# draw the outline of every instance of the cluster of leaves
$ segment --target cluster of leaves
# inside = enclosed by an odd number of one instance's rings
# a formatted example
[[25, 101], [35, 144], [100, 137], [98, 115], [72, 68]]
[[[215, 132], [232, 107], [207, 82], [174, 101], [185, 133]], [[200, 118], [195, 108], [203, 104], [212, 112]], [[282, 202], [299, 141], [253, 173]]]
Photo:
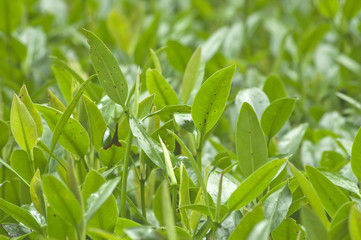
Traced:
[[48, 0], [38, 1], [0, 0], [0, 239], [276, 239], [302, 239], [361, 240], [361, 140], [359, 95], [361, 71], [361, 50], [358, 45], [361, 37], [361, 2], [357, 0], [273, 1], [262, 0], [194, 1], [75, 1]]

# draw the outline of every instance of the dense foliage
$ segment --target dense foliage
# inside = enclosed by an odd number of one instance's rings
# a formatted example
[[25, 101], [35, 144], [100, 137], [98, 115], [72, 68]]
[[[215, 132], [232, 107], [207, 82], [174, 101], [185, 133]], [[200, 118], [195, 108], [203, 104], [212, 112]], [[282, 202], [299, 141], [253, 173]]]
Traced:
[[361, 0], [295, 0], [291, 1], [249, 0], [173, 0], [144, 1], [124, 0], [0, 0], [0, 239], [255, 239], [294, 240], [298, 239], [361, 240], [361, 131], [357, 131], [361, 125], [361, 47]]

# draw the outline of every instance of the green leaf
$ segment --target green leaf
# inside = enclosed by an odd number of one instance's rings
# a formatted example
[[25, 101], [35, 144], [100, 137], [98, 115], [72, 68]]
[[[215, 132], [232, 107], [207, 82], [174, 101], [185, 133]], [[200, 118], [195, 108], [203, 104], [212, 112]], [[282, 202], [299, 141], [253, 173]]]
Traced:
[[192, 117], [196, 127], [197, 127], [202, 134], [207, 134], [217, 122], [221, 116], [225, 108], [226, 103], [229, 95], [232, 79], [235, 72], [235, 65], [233, 65], [222, 69], [218, 71], [208, 78], [202, 85], [195, 97], [192, 107]]
[[198, 47], [195, 51], [191, 57], [188, 62], [183, 76], [181, 92], [181, 96], [184, 104], [187, 102], [188, 98], [194, 87], [198, 77], [200, 68], [202, 52], [200, 47]]
[[287, 159], [276, 159], [264, 165], [257, 170], [253, 173], [241, 183], [239, 187], [235, 190], [228, 200], [228, 206], [231, 211], [237, 210], [243, 207], [249, 203], [263, 192], [270, 183], [280, 168]]
[[[173, 240], [177, 240], [177, 236], [175, 226], [176, 228], [174, 217], [175, 217], [173, 213], [175, 211], [172, 208], [171, 202], [170, 195], [167, 182], [163, 185], [162, 194], [162, 212], [164, 224], [165, 224], [167, 233], [168, 239]], [[171, 186], [174, 187], [176, 186]]]
[[160, 62], [158, 57], [156, 53], [153, 49], [150, 49], [151, 57], [151, 58], [153, 62], [153, 64], [156, 70], [161, 74], [162, 74], [162, 70]]
[[63, 218], [66, 222], [67, 221], [71, 223], [75, 226], [81, 221], [82, 215], [82, 211], [80, 206], [78, 202], [75, 197], [66, 185], [64, 184], [53, 175], [46, 175], [42, 177], [43, 190], [48, 202], [56, 214]]
[[270, 230], [272, 231], [278, 227], [286, 217], [287, 213], [292, 202], [292, 194], [289, 188], [287, 183], [283, 187], [273, 193], [265, 200], [263, 204], [264, 210], [264, 214], [266, 219], [269, 219], [270, 225]]
[[143, 126], [141, 126], [135, 118], [130, 118], [129, 121], [130, 126], [134, 136], [136, 137], [140, 146], [145, 153], [155, 165], [164, 170], [165, 170], [165, 166], [162, 159], [161, 155], [163, 152], [161, 146], [151, 138], [150, 138], [146, 132], [146, 131]]
[[180, 169], [180, 176], [179, 195], [179, 209], [183, 226], [187, 227], [185, 228], [189, 230], [190, 230], [189, 219], [190, 211], [186, 209], [181, 209], [183, 206], [188, 205], [192, 202], [190, 202], [189, 189], [189, 177], [186, 170], [185, 166], [183, 162], [181, 162]]
[[337, 0], [315, 0], [317, 6], [320, 13], [324, 16], [328, 18], [333, 18], [336, 14], [338, 10], [339, 6], [339, 1]]
[[317, 193], [325, 209], [332, 218], [333, 218], [337, 210], [344, 204], [349, 201], [349, 200], [342, 191], [323, 175], [320, 171], [315, 168], [310, 166], [306, 166], [306, 171], [309, 179], [313, 187]]
[[277, 100], [273, 102], [267, 107], [262, 115], [261, 120], [261, 124], [263, 131], [268, 138], [269, 142], [273, 136], [275, 136], [285, 123], [291, 115], [295, 105], [296, 99], [292, 98], [283, 98]]
[[353, 142], [351, 152], [351, 167], [353, 172], [360, 182], [361, 180], [361, 128], [360, 128], [357, 133]]
[[141, 227], [142, 225], [129, 219], [123, 218], [118, 218], [117, 221], [116, 226], [114, 232], [115, 233], [119, 236], [123, 236], [124, 234], [124, 229], [134, 227]]
[[268, 98], [266, 94], [261, 90], [257, 88], [250, 88], [239, 91], [236, 96], [235, 102], [236, 106], [237, 104], [239, 111], [245, 102], [246, 102], [250, 104], [253, 108], [257, 115], [258, 119], [261, 119], [261, 117], [264, 111], [270, 103]]
[[168, 105], [157, 111], [151, 113], [145, 116], [144, 119], [150, 117], [157, 115], [159, 115], [161, 119], [162, 118], [168, 119], [172, 118], [175, 113], [191, 113], [191, 106], [185, 105]]
[[170, 179], [171, 186], [177, 186], [177, 180], [175, 176], [172, 164], [167, 147], [166, 146], [162, 140], [160, 136], [159, 135], [159, 140], [161, 144], [163, 152], [165, 165], [166, 167], [166, 171]]
[[155, 96], [154, 94], [146, 98], [139, 103], [138, 112], [137, 116], [135, 116], [139, 119], [143, 119], [151, 110], [153, 106]]
[[23, 102], [19, 98], [14, 92], [13, 99], [10, 116], [10, 125], [12, 133], [15, 139], [19, 146], [28, 152], [33, 149], [37, 141], [38, 136], [36, 124], [34, 120]]
[[356, 205], [352, 205], [349, 217], [349, 232], [352, 240], [360, 240], [361, 238], [361, 213], [359, 209], [358, 209]]
[[324, 211], [322, 203], [315, 190], [310, 183], [302, 173], [295, 167], [289, 162], [288, 163], [288, 164], [301, 189], [308, 199], [310, 203], [310, 204], [318, 216], [318, 218], [322, 221], [323, 225], [327, 228], [329, 224], [325, 211]]
[[144, 32], [139, 39], [136, 45], [134, 55], [134, 59], [136, 64], [140, 66], [145, 62], [148, 57], [150, 48], [154, 48], [155, 42], [157, 37], [157, 33], [159, 22], [160, 17], [158, 13], [152, 22], [149, 26]]
[[28, 183], [17, 171], [16, 171], [7, 163], [2, 159], [0, 157], [0, 162], [3, 166], [4, 167], [5, 167], [15, 174], [23, 183], [26, 183], [24, 184], [28, 186], [30, 187], [29, 181]]
[[0, 133], [1, 131], [0, 138], [0, 152], [2, 149], [7, 143], [9, 139], [10, 135], [10, 130], [9, 125], [5, 122], [1, 120], [0, 121]]
[[11, 167], [20, 175], [27, 181], [25, 182], [30, 182], [33, 176], [32, 168], [32, 164], [30, 161], [29, 156], [26, 151], [21, 149], [16, 149], [18, 150], [13, 151], [11, 155], [11, 161], [10, 159], [11, 165]]
[[103, 117], [100, 111], [94, 102], [87, 97], [83, 96], [84, 101], [86, 106], [88, 118], [89, 120], [91, 141], [94, 146], [97, 150], [102, 147], [103, 143], [103, 137], [106, 130], [107, 126]]
[[238, 224], [234, 231], [232, 233], [229, 239], [230, 240], [247, 240], [247, 238], [250, 233], [255, 226], [264, 219], [264, 215], [262, 206], [261, 205], [257, 205], [253, 210], [245, 215]]
[[280, 98], [284, 98], [288, 96], [287, 95], [285, 87], [282, 81], [278, 76], [274, 75], [270, 75], [266, 80], [263, 87], [263, 92], [265, 92], [268, 97], [269, 101], [272, 102]]
[[167, 81], [157, 70], [153, 69], [148, 69], [146, 75], [146, 80], [147, 88], [150, 94], [155, 94], [155, 97], [154, 102], [158, 109], [162, 108], [168, 105], [178, 105], [179, 101], [176, 92], [175, 92]]
[[43, 130], [42, 121], [39, 113], [35, 107], [28, 93], [27, 89], [25, 85], [23, 85], [19, 92], [19, 98], [24, 104], [28, 110], [34, 121], [36, 125], [38, 137], [41, 137], [43, 132]]
[[129, 51], [132, 43], [131, 42], [133, 37], [131, 21], [128, 17], [119, 11], [121, 9], [115, 9], [111, 10], [106, 20], [106, 25], [109, 32], [114, 39], [118, 47], [123, 50], [129, 54]]
[[118, 209], [115, 198], [112, 194], [112, 189], [119, 179], [113, 180], [106, 182], [102, 175], [92, 169], [87, 175], [83, 186], [82, 193], [84, 204], [87, 203], [86, 220], [90, 222], [86, 226], [91, 227], [100, 228], [106, 231], [113, 232], [118, 218]]
[[41, 171], [37, 170], [34, 175], [30, 183], [30, 195], [33, 203], [36, 209], [44, 216], [46, 216], [46, 212], [45, 207], [46, 207], [43, 193], [41, 180], [40, 176], [40, 172]]
[[267, 144], [263, 133], [256, 114], [251, 105], [246, 102], [242, 106], [239, 115], [237, 123], [236, 134], [236, 147], [237, 159], [242, 172], [245, 177], [247, 177], [268, 161], [268, 153]]
[[76, 232], [74, 226], [64, 220], [59, 216], [54, 211], [52, 207], [48, 207], [46, 211], [47, 217], [47, 231], [49, 239], [63, 240], [64, 239], [76, 239]]
[[[59, 143], [67, 150], [72, 153], [77, 154], [80, 156], [84, 156], [87, 152], [89, 147], [89, 139], [88, 135], [86, 131], [76, 119], [70, 118], [67, 122], [62, 131], [59, 138]], [[59, 121], [63, 113], [55, 109], [48, 107], [40, 105], [35, 105], [40, 112], [51, 130], [54, 131], [56, 125]]]
[[355, 204], [352, 202], [347, 202], [338, 209], [333, 218], [331, 224], [329, 228], [329, 233], [333, 240], [341, 240], [349, 234], [348, 227], [349, 229], [349, 218], [351, 207]]
[[361, 1], [355, 0], [346, 0], [344, 3], [342, 10], [343, 10], [343, 14], [342, 16], [348, 20], [349, 20], [355, 16], [360, 11], [361, 7]]
[[122, 141], [119, 141], [121, 145], [121, 146], [116, 145], [114, 144], [109, 148], [100, 148], [98, 152], [99, 152], [99, 158], [102, 164], [109, 167], [114, 166], [123, 158], [125, 152], [126, 146], [126, 142]]
[[275, 240], [292, 240], [305, 239], [305, 233], [300, 225], [298, 225], [294, 219], [292, 219], [288, 218], [279, 225], [272, 233], [272, 239]]
[[64, 112], [66, 109], [65, 105], [60, 101], [61, 100], [49, 90], [48, 91], [48, 100], [49, 106], [58, 110], [62, 112]]
[[[330, 25], [326, 23], [312, 27], [308, 32], [304, 34], [300, 42], [299, 43], [299, 47], [298, 52], [300, 56], [301, 57], [305, 55], [307, 53], [313, 50], [319, 43], [323, 38], [326, 33], [330, 30]], [[320, 1], [327, 2], [328, 0], [318, 0]], [[331, 1], [339, 1], [337, 0], [329, 0]]]
[[127, 99], [128, 95], [128, 86], [126, 81], [117, 61], [111, 52], [108, 48], [96, 35], [91, 32], [87, 30], [83, 29], [85, 34], [88, 39], [90, 47], [90, 57], [92, 61], [93, 66], [98, 76], [99, 81], [107, 94], [114, 102], [121, 105], [125, 110], [125, 103]]
[[287, 133], [280, 138], [279, 143], [279, 152], [282, 154], [295, 154], [298, 149], [300, 145], [306, 131], [308, 127], [308, 123], [304, 123], [292, 129]]
[[53, 71], [56, 78], [57, 83], [66, 101], [69, 103], [71, 102], [73, 96], [72, 95], [72, 75], [62, 67], [57, 65], [53, 65], [52, 68]]
[[330, 240], [330, 237], [326, 227], [325, 226], [322, 221], [316, 213], [310, 208], [305, 206], [301, 210], [301, 220], [302, 224], [305, 228], [307, 236], [307, 239], [312, 240], [320, 240], [318, 239]]
[[183, 45], [177, 41], [173, 40], [168, 40], [166, 46], [167, 44], [166, 52], [170, 65], [175, 69], [180, 72], [184, 72], [186, 68], [188, 62], [192, 55], [192, 51], [187, 47]]
[[40, 225], [30, 212], [7, 201], [2, 198], [0, 198], [0, 209], [18, 221], [31, 229], [32, 229], [40, 233], [44, 232], [43, 231]]
[[19, 0], [9, 1], [5, 0], [1, 0], [0, 3], [0, 31], [1, 31], [6, 34], [10, 35], [10, 33], [16, 29], [20, 23], [22, 18], [23, 8], [23, 1]]

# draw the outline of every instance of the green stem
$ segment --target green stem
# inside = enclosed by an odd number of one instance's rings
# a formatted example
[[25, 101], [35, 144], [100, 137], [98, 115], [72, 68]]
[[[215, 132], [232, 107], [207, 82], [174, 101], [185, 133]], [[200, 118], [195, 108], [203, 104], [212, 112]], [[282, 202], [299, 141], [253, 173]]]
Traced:
[[146, 219], [146, 213], [145, 198], [145, 183], [144, 179], [140, 179], [140, 187], [141, 201], [141, 205], [142, 213], [145, 219]]
[[[121, 217], [126, 217], [126, 210], [127, 186], [127, 181], [129, 164], [129, 160], [131, 147], [133, 136], [131, 129], [129, 129], [129, 133], [128, 136], [126, 149], [124, 161], [123, 170], [122, 180], [121, 187], [121, 202], [120, 211]], [[129, 114], [127, 109], [125, 112], [125, 113], [128, 119], [128, 123], [129, 121]]]

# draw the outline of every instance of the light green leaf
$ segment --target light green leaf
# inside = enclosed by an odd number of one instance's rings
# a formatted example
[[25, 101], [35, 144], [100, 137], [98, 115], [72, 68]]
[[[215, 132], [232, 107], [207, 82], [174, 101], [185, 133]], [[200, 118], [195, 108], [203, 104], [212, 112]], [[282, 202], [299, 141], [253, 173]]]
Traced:
[[42, 179], [43, 190], [48, 202], [56, 214], [62, 217], [66, 221], [72, 223], [74, 227], [80, 222], [83, 214], [80, 206], [74, 195], [70, 191], [65, 184], [64, 184], [53, 175], [44, 175]]
[[145, 62], [148, 57], [149, 51], [149, 49], [154, 47], [157, 36], [157, 32], [159, 23], [159, 15], [155, 15], [154, 19], [147, 29], [144, 32], [139, 39], [136, 45], [134, 54], [135, 62], [137, 65], [141, 66]]
[[172, 209], [170, 195], [167, 182], [163, 185], [162, 194], [162, 212], [164, 224], [165, 224], [168, 237], [168, 239], [173, 240], [177, 240], [177, 236], [175, 226], [176, 228], [174, 217], [175, 217], [173, 213], [175, 209]]
[[117, 221], [116, 226], [114, 232], [115, 233], [119, 236], [123, 236], [124, 234], [124, 229], [134, 227], [141, 227], [142, 225], [129, 219], [123, 218], [118, 218]]
[[140, 146], [145, 153], [155, 165], [164, 170], [165, 170], [165, 166], [162, 159], [161, 155], [163, 152], [161, 146], [151, 138], [150, 138], [146, 132], [146, 131], [143, 126], [141, 126], [135, 118], [130, 118], [129, 121], [130, 126], [134, 136], [136, 137]]
[[53, 64], [52, 69], [56, 78], [57, 83], [66, 101], [69, 103], [71, 102], [73, 96], [72, 95], [72, 75], [67, 71], [65, 69], [58, 65], [54, 65]]
[[10, 33], [16, 29], [20, 23], [22, 18], [23, 8], [23, 1], [21, 0], [10, 0], [12, 1], [5, 0], [1, 0], [0, 3], [0, 31], [10, 35]]
[[294, 240], [305, 239], [305, 233], [301, 227], [301, 226], [297, 224], [295, 220], [293, 219], [288, 218], [279, 225], [272, 233], [272, 239], [275, 240]]
[[26, 151], [21, 149], [18, 149], [12, 152], [10, 162], [11, 160], [11, 167], [20, 175], [27, 181], [25, 182], [30, 182], [33, 176], [32, 168], [32, 164], [30, 161], [29, 156]]
[[270, 102], [272, 102], [280, 98], [284, 98], [288, 96], [287, 95], [285, 87], [282, 81], [278, 76], [274, 75], [270, 75], [266, 80], [264, 84], [263, 91], [264, 92], [265, 92], [268, 97]]
[[[76, 119], [70, 118], [65, 125], [59, 138], [59, 143], [68, 151], [78, 155], [83, 156], [87, 153], [89, 146], [89, 139], [88, 135], [86, 131]], [[51, 130], [54, 131], [56, 125], [60, 119], [63, 113], [55, 109], [48, 107], [40, 105], [35, 105], [40, 112]]]
[[323, 223], [323, 222], [315, 212], [311, 208], [304, 206], [301, 210], [301, 220], [302, 224], [305, 228], [307, 236], [307, 239], [312, 240], [317, 240], [321, 239], [326, 240], [330, 240], [330, 237], [328, 232], [327, 229]]
[[173, 40], [168, 40], [166, 46], [167, 44], [166, 52], [169, 62], [171, 66], [178, 71], [183, 72], [185, 71], [188, 62], [192, 55], [192, 51], [187, 47], [182, 45], [182, 44], [177, 41]]
[[267, 107], [262, 115], [261, 120], [261, 124], [263, 131], [268, 138], [268, 142], [269, 141], [271, 140], [273, 136], [275, 136], [285, 123], [291, 115], [295, 105], [296, 99], [292, 98], [283, 98], [274, 101]]
[[35, 173], [30, 183], [30, 195], [33, 203], [36, 209], [44, 216], [46, 216], [46, 212], [45, 207], [46, 207], [43, 193], [41, 180], [39, 168]]
[[60, 101], [61, 100], [49, 90], [48, 91], [48, 100], [49, 106], [58, 110], [62, 112], [64, 112], [66, 109], [65, 105]]
[[119, 11], [121, 9], [118, 9], [114, 8], [114, 9], [110, 11], [106, 20], [106, 25], [109, 32], [114, 39], [118, 47], [123, 50], [127, 53], [129, 53], [132, 43], [132, 39], [134, 35], [132, 31], [131, 19], [130, 19], [125, 15]]
[[43, 130], [42, 121], [39, 113], [35, 107], [28, 93], [27, 89], [25, 85], [23, 85], [19, 92], [19, 98], [24, 104], [28, 110], [34, 121], [36, 125], [38, 137], [41, 137], [43, 132]]
[[279, 150], [281, 154], [295, 154], [298, 149], [300, 145], [304, 135], [308, 127], [308, 123], [304, 123], [292, 129], [287, 133], [280, 138], [279, 143]]
[[123, 157], [125, 152], [126, 146], [126, 142], [122, 141], [120, 141], [118, 142], [122, 145], [121, 146], [113, 144], [112, 144], [110, 148], [100, 148], [98, 152], [99, 152], [99, 158], [103, 165], [106, 166], [111, 167], [116, 165]]
[[339, 1], [337, 0], [315, 0], [317, 6], [320, 13], [324, 16], [328, 18], [333, 18], [336, 14], [338, 10], [339, 6]]
[[151, 113], [144, 117], [144, 119], [150, 117], [157, 115], [158, 115], [162, 118], [169, 119], [176, 113], [191, 113], [191, 106], [185, 105], [168, 105], [157, 111]]
[[158, 57], [156, 53], [153, 49], [150, 49], [151, 57], [151, 58], [153, 62], [153, 64], [156, 70], [161, 74], [162, 74], [162, 70], [160, 62]]
[[353, 172], [360, 182], [361, 180], [361, 128], [360, 128], [357, 133], [354, 140], [352, 145], [351, 156], [351, 167]]
[[264, 216], [263, 209], [261, 205], [258, 205], [250, 212], [245, 215], [238, 224], [234, 231], [232, 233], [229, 239], [230, 240], [246, 240], [248, 236], [257, 223], [261, 222], [264, 218]]
[[175, 92], [167, 81], [157, 70], [153, 69], [148, 69], [146, 75], [146, 80], [147, 88], [150, 94], [155, 94], [155, 97], [154, 102], [158, 109], [160, 109], [168, 105], [178, 105], [179, 101], [176, 92]]
[[0, 152], [2, 149], [7, 143], [9, 139], [10, 135], [10, 130], [9, 125], [5, 122], [1, 120], [0, 121], [0, 133], [1, 131], [0, 138]]
[[[330, 25], [326, 23], [314, 26], [308, 31], [304, 34], [300, 42], [299, 43], [299, 47], [298, 52], [300, 57], [313, 50], [319, 43], [323, 38], [326, 33], [330, 30]], [[327, 2], [328, 0], [318, 0], [320, 1]], [[329, 0], [331, 1], [339, 1], [337, 0]]]
[[257, 88], [248, 88], [238, 92], [236, 96], [235, 103], [238, 109], [240, 110], [242, 106], [245, 102], [249, 103], [253, 108], [257, 115], [258, 119], [261, 119], [261, 117], [264, 111], [270, 103], [268, 98], [266, 94], [261, 90]]
[[181, 96], [184, 104], [185, 103], [186, 103], [190, 94], [194, 87], [199, 73], [201, 61], [202, 51], [201, 52], [201, 47], [198, 47], [193, 54], [187, 64], [184, 74], [183, 78], [181, 92]]
[[2, 166], [3, 164], [3, 167], [5, 167], [15, 174], [23, 183], [26, 183], [24, 184], [28, 186], [30, 187], [29, 181], [28, 183], [17, 171], [16, 171], [7, 163], [2, 159], [0, 157], [0, 162]]
[[223, 112], [229, 95], [232, 79], [236, 69], [234, 65], [221, 69], [208, 78], [202, 85], [195, 97], [192, 107], [192, 117], [196, 127], [197, 127], [202, 134], [205, 134], [210, 131], [217, 122], [221, 116]]
[[163, 151], [164, 159], [166, 168], [166, 172], [167, 172], [169, 177], [170, 177], [171, 182], [171, 186], [177, 186], [177, 181], [174, 173], [172, 164], [167, 147], [166, 146], [162, 140], [160, 136], [159, 135], [159, 140], [161, 144]]
[[152, 95], [146, 98], [139, 103], [137, 118], [140, 119], [144, 118], [149, 113], [153, 106], [155, 95], [155, 94]]
[[84, 101], [86, 106], [87, 112], [88, 117], [90, 125], [90, 134], [92, 143], [97, 150], [102, 147], [103, 143], [103, 137], [106, 130], [107, 126], [103, 117], [100, 111], [96, 105], [92, 100], [85, 96], [83, 96]]
[[[82, 188], [82, 193], [84, 204], [88, 201], [94, 201], [94, 203], [87, 205], [87, 209], [86, 214], [91, 210], [94, 214], [92, 218], [89, 214], [88, 219], [88, 227], [100, 228], [109, 232], [113, 232], [118, 218], [118, 209], [115, 198], [112, 193], [109, 183], [114, 180], [106, 181], [102, 176], [102, 175], [92, 169], [87, 175]], [[101, 193], [101, 187], [108, 192], [104, 193], [106, 192]], [[89, 209], [93, 206], [97, 207], [100, 206], [98, 209]], [[105, 183], [108, 188], [106, 190], [103, 186]], [[95, 205], [95, 200], [99, 202]], [[106, 199], [102, 204], [101, 202], [105, 199]]]
[[128, 86], [126, 81], [117, 61], [109, 49], [96, 35], [89, 31], [84, 29], [83, 31], [88, 39], [90, 47], [90, 57], [92, 61], [93, 66], [98, 76], [99, 81], [107, 94], [114, 102], [121, 105], [125, 110], [125, 103], [127, 99], [128, 95]]
[[185, 228], [189, 230], [190, 230], [189, 219], [190, 211], [186, 209], [181, 209], [183, 206], [188, 205], [192, 202], [190, 202], [189, 189], [189, 177], [186, 170], [185, 166], [183, 162], [181, 162], [180, 169], [180, 177], [179, 196], [179, 209], [183, 226], [187, 227]]
[[238, 119], [237, 123], [236, 136], [236, 147], [237, 159], [242, 172], [245, 177], [247, 177], [268, 161], [268, 153], [267, 144], [263, 133], [256, 114], [254, 110], [251, 105], [245, 102], [242, 106]]
[[37, 141], [38, 136], [37, 131], [37, 127], [35, 122], [25, 105], [14, 92], [13, 99], [10, 116], [10, 124], [12, 133], [15, 139], [19, 146], [28, 152], [33, 149]]
[[349, 201], [349, 200], [340, 189], [324, 176], [320, 171], [315, 168], [310, 166], [306, 166], [307, 175], [313, 187], [317, 193], [325, 209], [332, 218], [333, 218], [337, 210], [344, 204]]
[[265, 218], [269, 220], [270, 226], [270, 230], [272, 231], [278, 227], [286, 217], [287, 213], [292, 202], [292, 194], [290, 190], [289, 189], [288, 184], [285, 184], [284, 186], [270, 195], [263, 203], [264, 211]]
[[349, 232], [352, 240], [360, 240], [361, 238], [361, 213], [359, 209], [358, 209], [356, 205], [352, 205], [349, 217]]
[[277, 173], [280, 168], [287, 159], [276, 159], [264, 165], [257, 170], [253, 173], [241, 183], [239, 187], [235, 190], [228, 200], [228, 206], [231, 211], [238, 210], [246, 205], [262, 193], [267, 186], [269, 185], [273, 178]]
[[329, 233], [333, 240], [340, 240], [344, 239], [345, 236], [349, 234], [348, 230], [349, 226], [349, 218], [351, 207], [355, 204], [352, 202], [347, 202], [338, 209], [333, 218], [331, 224], [329, 228]]
[[311, 184], [301, 172], [289, 162], [288, 163], [288, 164], [301, 189], [308, 199], [312, 207], [318, 216], [318, 218], [322, 221], [323, 225], [327, 228], [329, 224], [326, 214], [323, 208], [322, 203], [315, 190], [312, 186]]
[[360, 11], [361, 7], [361, 1], [355, 0], [346, 0], [344, 3], [342, 10], [343, 10], [343, 14], [342, 16], [348, 20], [350, 20], [352, 18]]
[[18, 221], [31, 229], [32, 229], [40, 233], [44, 232], [43, 231], [40, 225], [30, 212], [7, 201], [2, 198], [0, 198], [0, 209]]

